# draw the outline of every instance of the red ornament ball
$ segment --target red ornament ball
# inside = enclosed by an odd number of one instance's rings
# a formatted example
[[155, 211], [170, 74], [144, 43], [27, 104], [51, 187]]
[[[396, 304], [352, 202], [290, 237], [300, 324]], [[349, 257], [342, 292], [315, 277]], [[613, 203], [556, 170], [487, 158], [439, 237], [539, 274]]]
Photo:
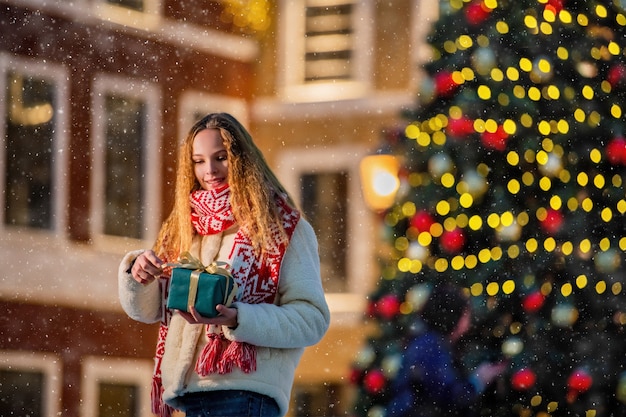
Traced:
[[593, 382], [593, 377], [585, 370], [580, 368], [577, 369], [569, 376], [567, 384], [569, 389], [576, 391], [580, 393], [587, 391], [591, 386]]
[[435, 89], [437, 94], [442, 97], [448, 97], [452, 96], [458, 87], [457, 83], [453, 80], [452, 73], [447, 71], [441, 71], [434, 76]]
[[395, 294], [389, 294], [380, 298], [376, 304], [376, 310], [381, 317], [385, 319], [389, 320], [393, 318], [398, 314], [400, 306], [400, 302]]
[[484, 5], [483, 1], [475, 1], [466, 7], [465, 12], [465, 17], [467, 21], [470, 25], [474, 26], [478, 25], [482, 23], [488, 18], [490, 13], [490, 9]]
[[466, 117], [456, 118], [451, 118], [448, 120], [448, 124], [446, 128], [446, 132], [451, 136], [457, 138], [462, 138], [467, 136], [475, 132], [474, 125], [474, 121]]
[[553, 11], [555, 15], [559, 13], [564, 7], [565, 0], [548, 0], [547, 5], [546, 3], [545, 9], [548, 9]]
[[385, 387], [387, 382], [385, 377], [381, 370], [372, 370], [367, 372], [363, 380], [363, 386], [369, 393], [374, 394], [380, 393]]
[[568, 388], [566, 399], [568, 403], [572, 403], [576, 401], [577, 397], [582, 393], [586, 391], [592, 386], [593, 380], [590, 374], [585, 370], [580, 368], [577, 369], [569, 376], [567, 384]]
[[461, 228], [456, 227], [456, 228], [450, 231], [444, 231], [440, 238], [440, 245], [444, 251], [453, 254], [460, 252], [465, 244], [466, 240], [465, 236]]
[[620, 63], [616, 65], [612, 66], [609, 70], [607, 74], [607, 80], [611, 86], [611, 87], [615, 88], [624, 84], [626, 80], [626, 67]]
[[429, 232], [431, 227], [435, 222], [434, 217], [427, 211], [423, 210], [418, 212], [411, 218], [410, 222], [410, 226], [414, 228], [419, 232]]
[[493, 149], [498, 151], [502, 151], [506, 150], [507, 140], [509, 136], [504, 129], [504, 127], [499, 125], [495, 132], [491, 132], [485, 131], [481, 134], [481, 141], [485, 147], [489, 149]]
[[511, 384], [514, 389], [520, 391], [524, 391], [530, 389], [535, 384], [536, 380], [536, 375], [531, 369], [527, 368], [522, 368], [513, 374], [511, 378]]
[[564, 221], [564, 215], [560, 211], [552, 209], [548, 209], [546, 216], [540, 223], [541, 228], [550, 235], [554, 235], [560, 231]]
[[533, 313], [538, 311], [543, 305], [545, 301], [545, 296], [539, 291], [535, 291], [525, 296], [522, 302], [522, 306], [524, 310], [528, 313]]
[[612, 165], [626, 165], [626, 139], [623, 137], [616, 137], [610, 141], [607, 145], [605, 150], [607, 159]]

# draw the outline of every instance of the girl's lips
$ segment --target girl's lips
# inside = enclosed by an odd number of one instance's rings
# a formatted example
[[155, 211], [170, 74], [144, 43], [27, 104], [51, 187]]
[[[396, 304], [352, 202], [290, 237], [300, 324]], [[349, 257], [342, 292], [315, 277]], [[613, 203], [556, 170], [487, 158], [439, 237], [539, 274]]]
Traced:
[[223, 184], [224, 184], [224, 180], [223, 178], [219, 178], [217, 179], [205, 180], [204, 183], [209, 187], [214, 188]]

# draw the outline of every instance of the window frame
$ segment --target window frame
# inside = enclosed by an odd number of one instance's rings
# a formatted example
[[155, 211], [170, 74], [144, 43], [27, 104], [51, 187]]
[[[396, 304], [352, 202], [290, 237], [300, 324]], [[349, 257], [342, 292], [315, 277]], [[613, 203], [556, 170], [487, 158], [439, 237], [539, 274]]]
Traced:
[[151, 384], [154, 364], [152, 360], [115, 357], [87, 356], [82, 360], [81, 409], [81, 415], [88, 416], [97, 416], [99, 408], [99, 392], [100, 383], [116, 383], [133, 385], [137, 386], [139, 394], [138, 403], [139, 417], [152, 417], [151, 411]]
[[[68, 184], [69, 172], [69, 117], [70, 113], [69, 96], [69, 72], [65, 67], [59, 64], [52, 64], [43, 60], [28, 58], [24, 58], [0, 52], [0, 89], [3, 98], [0, 102], [0, 113], [4, 119], [7, 111], [6, 94], [8, 72], [15, 72], [29, 76], [43, 79], [50, 82], [54, 85], [56, 101], [54, 133], [52, 139], [52, 176], [51, 183], [53, 195], [51, 206], [52, 227], [48, 229], [25, 228], [36, 233], [50, 233], [63, 237], [67, 237], [67, 209], [69, 202], [69, 188]], [[6, 156], [6, 126], [4, 122], [0, 124], [0, 159], [4, 167], [0, 172], [0, 195], [5, 195], [5, 187], [6, 175], [4, 164]], [[5, 213], [3, 208], [0, 212], [0, 230], [6, 230], [13, 227], [5, 225]]]
[[155, 30], [161, 24], [162, 18], [162, 14], [163, 0], [144, 0], [145, 11], [139, 11], [126, 7], [109, 3], [107, 0], [91, 0], [93, 5], [94, 13], [100, 19], [143, 30]]
[[90, 215], [90, 235], [95, 244], [104, 245], [106, 249], [121, 253], [136, 246], [137, 238], [104, 235], [104, 213], [106, 181], [106, 167], [103, 155], [106, 144], [105, 129], [106, 125], [105, 102], [107, 94], [124, 96], [144, 101], [146, 108], [144, 123], [145, 129], [142, 140], [146, 151], [142, 154], [145, 170], [142, 181], [142, 187], [146, 192], [142, 207], [144, 211], [142, 228], [146, 231], [140, 239], [147, 247], [151, 246], [158, 233], [161, 210], [162, 181], [160, 148], [162, 144], [161, 131], [161, 98], [159, 86], [147, 81], [103, 74], [99, 74], [93, 84], [92, 105], [91, 164], [92, 170], [90, 200], [91, 204]]
[[[371, 90], [373, 81], [373, 56], [367, 48], [358, 48], [356, 45], [373, 45], [374, 33], [374, 3], [370, 0], [279, 0], [279, 24], [284, 30], [279, 31], [278, 38], [279, 57], [277, 70], [279, 94], [283, 100], [290, 102], [314, 102], [362, 98]], [[354, 7], [352, 18], [354, 32], [355, 46], [352, 50], [353, 56], [354, 77], [349, 80], [330, 80], [326, 82], [307, 83], [304, 79], [305, 63], [304, 57], [305, 51], [304, 41], [305, 37], [305, 9], [308, 1], [335, 3], [353, 3]]]
[[371, 256], [371, 242], [375, 233], [372, 215], [365, 205], [361, 192], [359, 172], [359, 162], [368, 152], [368, 147], [358, 144], [350, 144], [316, 148], [291, 148], [278, 154], [276, 161], [276, 175], [295, 201], [301, 200], [300, 176], [306, 173], [335, 172], [342, 171], [348, 173], [348, 183], [346, 201], [346, 212], [349, 213], [346, 231], [348, 238], [348, 249], [346, 253], [346, 291], [341, 293], [325, 293], [335, 319], [358, 322], [361, 318], [364, 310], [366, 297], [373, 288], [374, 282], [368, 282], [373, 266]]
[[44, 353], [20, 351], [0, 351], [0, 368], [8, 370], [20, 370], [28, 372], [39, 372], [43, 374], [44, 378], [44, 385], [49, 388], [41, 393], [43, 398], [44, 416], [49, 417], [54, 417], [60, 415], [61, 407], [62, 389], [62, 363], [61, 359], [58, 355], [51, 353]]

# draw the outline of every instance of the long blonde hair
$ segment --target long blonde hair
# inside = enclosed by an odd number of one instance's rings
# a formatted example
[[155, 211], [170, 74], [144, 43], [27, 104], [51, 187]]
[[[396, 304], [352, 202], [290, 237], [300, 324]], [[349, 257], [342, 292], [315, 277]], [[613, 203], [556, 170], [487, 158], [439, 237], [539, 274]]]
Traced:
[[197, 121], [190, 130], [179, 151], [175, 189], [175, 199], [172, 211], [162, 226], [154, 246], [155, 253], [171, 261], [182, 252], [189, 249], [195, 232], [190, 221], [191, 212], [189, 198], [192, 192], [201, 188], [195, 176], [192, 158], [193, 142], [199, 132], [206, 129], [219, 129], [227, 152], [228, 168], [228, 181], [231, 193], [231, 204], [234, 217], [240, 227], [245, 227], [253, 244], [257, 250], [262, 251], [269, 247], [272, 226], [277, 225], [282, 234], [283, 241], [287, 241], [277, 209], [276, 196], [281, 193], [295, 209], [295, 205], [282, 185], [271, 170], [259, 148], [255, 145], [249, 132], [232, 116], [226, 113], [212, 113]]

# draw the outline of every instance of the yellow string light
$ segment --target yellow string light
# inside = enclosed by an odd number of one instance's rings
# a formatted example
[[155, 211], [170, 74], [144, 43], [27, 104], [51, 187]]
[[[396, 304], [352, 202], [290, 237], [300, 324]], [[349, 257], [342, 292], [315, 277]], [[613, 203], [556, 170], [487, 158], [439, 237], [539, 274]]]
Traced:
[[622, 292], [623, 286], [621, 282], [617, 282], [613, 284], [611, 288], [612, 292], [614, 295], [618, 295]]
[[556, 20], [556, 15], [553, 10], [549, 8], [545, 8], [543, 14], [543, 18], [548, 22], [555, 22]]
[[571, 14], [567, 10], [563, 9], [565, 10], [561, 10], [559, 14], [559, 20], [563, 23], [567, 25], [572, 23], [573, 19]]
[[435, 262], [435, 270], [438, 272], [445, 272], [447, 269], [449, 264], [446, 258], [438, 258]]
[[465, 259], [465, 265], [467, 269], [471, 269], [475, 268], [478, 264], [478, 257], [472, 254], [473, 255], [468, 255]]
[[541, 90], [536, 87], [533, 86], [528, 89], [528, 97], [533, 101], [539, 101], [541, 98]]
[[613, 104], [610, 111], [612, 116], [617, 119], [621, 119], [623, 113], [621, 107], [617, 104]]
[[452, 269], [457, 270], [457, 271], [462, 269], [463, 268], [465, 264], [464, 260], [462, 256], [455, 256], [450, 262]]
[[478, 256], [478, 260], [482, 263], [484, 264], [489, 262], [492, 258], [491, 257], [491, 252], [487, 249], [483, 249], [479, 251]]
[[499, 284], [496, 282], [491, 282], [487, 284], [486, 290], [487, 294], [491, 296], [495, 296], [498, 292], [499, 288]]
[[544, 34], [545, 35], [550, 35], [553, 33], [553, 29], [551, 24], [547, 22], [542, 22], [540, 25], [540, 32]]
[[471, 37], [467, 35], [462, 35], [456, 40], [456, 44], [458, 48], [458, 49], [463, 50], [471, 48], [473, 45], [473, 41]]
[[572, 254], [573, 250], [573, 246], [572, 242], [567, 241], [569, 242], [564, 242], [561, 247], [561, 251], [564, 255], [568, 256]]
[[571, 295], [572, 293], [572, 287], [571, 283], [564, 283], [561, 288], [561, 294], [565, 297], [567, 297]]
[[536, 18], [533, 16], [528, 15], [524, 17], [524, 24], [530, 29], [536, 29], [538, 24]]
[[595, 12], [597, 16], [601, 18], [605, 18], [608, 16], [608, 12], [605, 6], [598, 4], [597, 6], [596, 4]]

